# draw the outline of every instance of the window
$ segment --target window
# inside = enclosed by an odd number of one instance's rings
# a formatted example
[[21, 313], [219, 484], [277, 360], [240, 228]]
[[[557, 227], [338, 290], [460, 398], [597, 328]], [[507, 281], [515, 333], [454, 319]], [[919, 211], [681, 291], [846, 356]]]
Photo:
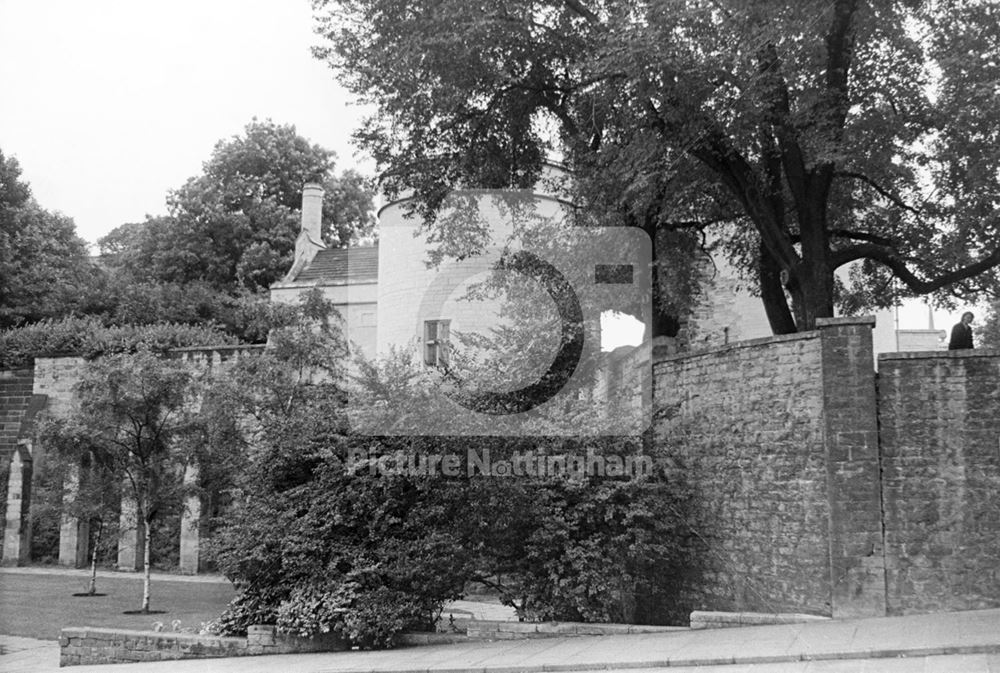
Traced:
[[448, 365], [448, 349], [450, 320], [429, 320], [424, 322], [424, 361], [426, 365], [438, 367], [442, 367]]

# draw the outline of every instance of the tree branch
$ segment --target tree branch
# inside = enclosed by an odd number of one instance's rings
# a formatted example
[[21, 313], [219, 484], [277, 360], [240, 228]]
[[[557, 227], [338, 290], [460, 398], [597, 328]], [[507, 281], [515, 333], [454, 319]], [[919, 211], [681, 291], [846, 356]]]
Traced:
[[882, 187], [873, 180], [864, 174], [848, 171], [835, 171], [834, 176], [854, 179], [865, 183], [885, 198], [889, 200], [899, 207], [915, 214], [919, 215], [920, 211], [902, 201], [903, 200]]
[[942, 274], [932, 280], [922, 280], [909, 269], [904, 258], [893, 248], [872, 243], [863, 243], [834, 253], [830, 256], [833, 268], [861, 259], [869, 259], [879, 262], [888, 268], [915, 294], [926, 294], [940, 289], [948, 285], [965, 280], [996, 267], [1000, 265], [1000, 248], [995, 249], [992, 253], [969, 265]]
[[564, 4], [575, 13], [593, 23], [600, 23], [600, 19], [597, 15], [578, 0], [564, 0]]
[[756, 180], [752, 168], [740, 154], [726, 145], [725, 137], [717, 137], [713, 139], [705, 139], [688, 148], [688, 152], [718, 174], [720, 178], [742, 205], [773, 256], [785, 268], [790, 268], [800, 261], [782, 221], [778, 220], [776, 213], [769, 213], [765, 210], [772, 205], [756, 186]]
[[734, 221], [746, 215], [741, 214], [734, 215], [702, 220], [676, 221], [662, 223], [662, 227], [669, 230], [692, 229], [699, 229], [719, 223]]
[[[830, 141], [837, 143], [841, 140], [850, 105], [849, 94], [849, 74], [852, 63], [854, 45], [853, 20], [858, 8], [858, 0], [835, 0], [833, 10], [833, 19], [826, 37], [827, 56], [826, 73], [826, 83], [827, 95], [820, 102], [826, 107], [824, 116], [827, 120]], [[833, 162], [827, 161], [819, 164], [814, 170], [815, 180], [813, 184], [814, 192], [811, 196], [825, 203], [833, 180]]]
[[867, 242], [888, 247], [894, 247], [898, 243], [892, 239], [876, 234], [865, 232], [859, 232], [843, 229], [833, 229], [828, 232], [831, 237], [842, 238]]

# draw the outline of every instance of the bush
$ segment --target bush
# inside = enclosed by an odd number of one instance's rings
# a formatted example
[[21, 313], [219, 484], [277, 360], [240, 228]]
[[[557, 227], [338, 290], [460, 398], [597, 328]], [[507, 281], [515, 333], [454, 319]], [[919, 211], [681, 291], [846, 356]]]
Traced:
[[[530, 452], [536, 456], [595, 453], [622, 457], [643, 451], [644, 438], [600, 438], [600, 419], [579, 418], [580, 434], [597, 438], [584, 440], [546, 435], [546, 420], [540, 420], [533, 436], [509, 437], [469, 436], [353, 436], [348, 434], [336, 336], [325, 330], [282, 329], [272, 333], [271, 349], [240, 361], [234, 369], [234, 396], [242, 395], [257, 432], [248, 470], [239, 485], [242, 493], [213, 544], [218, 568], [235, 583], [239, 594], [219, 621], [227, 633], [239, 634], [253, 623], [275, 623], [282, 631], [304, 635], [331, 631], [361, 647], [389, 647], [400, 630], [433, 629], [445, 602], [460, 597], [470, 581], [489, 586], [524, 619], [662, 623], [676, 616], [663, 609], [672, 567], [678, 566], [678, 524], [683, 518], [683, 494], [658, 471], [640, 478], [563, 473], [512, 476], [471, 476], [468, 450], [489, 451], [492, 461]], [[397, 360], [361, 364], [362, 393], [352, 399], [350, 421], [390, 427], [397, 415], [454, 414], [447, 405], [429, 405], [423, 394], [432, 374], [400, 353]], [[371, 470], [385, 457], [405, 459], [428, 454], [457, 456], [461, 463], [456, 475]], [[473, 428], [488, 436], [489, 420]], [[323, 378], [305, 375], [323, 369]], [[356, 463], [358, 452], [370, 462]]]
[[[361, 647], [389, 647], [400, 630], [432, 629], [445, 602], [459, 597], [470, 581], [489, 586], [524, 619], [662, 623], [676, 616], [663, 609], [670, 569], [677, 566], [677, 527], [682, 518], [683, 493], [664, 481], [661, 470], [640, 478], [563, 473], [517, 476], [470, 476], [468, 450], [489, 451], [492, 461], [530, 452], [535, 456], [594, 453], [623, 456], [642, 452], [642, 438], [578, 439], [543, 435], [524, 437], [388, 437], [347, 435], [342, 390], [331, 378], [326, 385], [302, 385], [283, 373], [300, 369], [287, 364], [296, 361], [313, 368], [303, 357], [320, 352], [314, 348], [277, 348], [238, 365], [255, 384], [237, 387], [255, 391], [253, 410], [262, 433], [236, 505], [215, 541], [217, 567], [235, 582], [240, 594], [220, 620], [228, 633], [241, 633], [253, 623], [275, 623], [282, 631], [303, 635], [332, 631]], [[375, 379], [373, 408], [431, 413], [410, 395], [419, 392], [420, 373], [390, 364], [365, 369], [365, 375]], [[453, 454], [462, 462], [456, 476], [369, 470], [383, 457], [407, 458], [427, 454]], [[289, 344], [305, 344], [317, 334], [288, 334]], [[369, 462], [348, 464], [349, 448], [366, 455]]]
[[[431, 629], [445, 601], [459, 597], [469, 570], [462, 542], [448, 528], [460, 515], [461, 500], [435, 480], [384, 479], [349, 473], [346, 469], [344, 444], [321, 454], [301, 450], [310, 444], [308, 437], [303, 443], [291, 442], [261, 456], [249, 495], [216, 540], [218, 566], [237, 586], [241, 594], [221, 619], [229, 632], [240, 633], [250, 624], [272, 621], [284, 631], [301, 635], [333, 631], [362, 648], [391, 646], [394, 635], [404, 629]], [[314, 433], [323, 423], [321, 419], [310, 428]]]
[[[229, 632], [239, 633], [252, 623], [270, 622], [287, 632], [303, 635], [331, 631], [362, 647], [389, 647], [400, 630], [431, 630], [445, 602], [460, 597], [467, 582], [477, 580], [499, 592], [502, 602], [516, 608], [523, 619], [663, 623], [658, 604], [665, 594], [662, 570], [670, 565], [675, 535], [677, 498], [662, 481], [561, 476], [541, 478], [465, 477], [382, 475], [346, 469], [346, 446], [362, 441], [371, 458], [403, 450], [408, 454], [427, 451], [463, 453], [471, 438], [438, 438], [344, 439], [324, 450], [302, 451], [311, 441], [290, 442], [262, 456], [241, 507], [217, 540], [219, 568], [236, 583], [241, 594], [222, 619]], [[492, 446], [494, 456], [511, 442], [493, 438], [476, 438], [480, 446]]]

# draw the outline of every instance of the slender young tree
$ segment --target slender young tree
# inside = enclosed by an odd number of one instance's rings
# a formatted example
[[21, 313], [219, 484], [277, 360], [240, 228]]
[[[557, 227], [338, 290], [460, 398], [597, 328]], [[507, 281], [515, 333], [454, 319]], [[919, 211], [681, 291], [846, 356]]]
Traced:
[[[97, 565], [102, 546], [106, 539], [106, 534], [118, 512], [122, 493], [120, 479], [115, 468], [114, 454], [109, 453], [99, 444], [92, 442], [90, 434], [74, 418], [68, 419], [48, 418], [39, 426], [38, 437], [42, 446], [53, 449], [48, 455], [55, 459], [65, 489], [59, 499], [65, 513], [89, 523], [93, 534], [90, 553], [90, 578], [86, 594], [90, 596], [97, 595]], [[70, 473], [75, 473], [76, 478], [71, 481], [65, 478]]]
[[150, 611], [151, 543], [154, 531], [153, 524], [160, 513], [180, 506], [183, 470], [189, 447], [189, 439], [196, 428], [196, 415], [192, 408], [194, 378], [183, 362], [158, 356], [146, 350], [132, 354], [118, 354], [99, 359], [89, 364], [78, 386], [81, 405], [68, 421], [76, 428], [75, 434], [86, 438], [87, 449], [106, 480], [120, 484], [121, 491], [135, 505], [136, 521], [144, 533], [143, 559], [144, 577], [141, 611]]

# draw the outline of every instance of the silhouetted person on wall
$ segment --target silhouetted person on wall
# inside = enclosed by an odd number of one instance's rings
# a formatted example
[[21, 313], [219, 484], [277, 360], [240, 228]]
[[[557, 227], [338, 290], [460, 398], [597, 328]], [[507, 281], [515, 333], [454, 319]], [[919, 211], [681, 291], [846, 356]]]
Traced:
[[949, 350], [968, 349], [974, 348], [971, 324], [974, 317], [971, 312], [965, 312], [962, 316], [961, 321], [953, 327], [948, 348]]

